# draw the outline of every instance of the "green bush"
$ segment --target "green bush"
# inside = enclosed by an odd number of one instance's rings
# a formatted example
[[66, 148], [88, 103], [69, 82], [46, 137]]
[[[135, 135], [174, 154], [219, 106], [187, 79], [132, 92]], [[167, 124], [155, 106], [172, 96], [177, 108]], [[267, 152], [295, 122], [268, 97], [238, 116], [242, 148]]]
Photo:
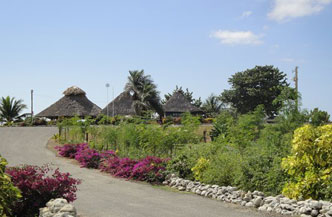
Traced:
[[310, 123], [315, 126], [318, 126], [326, 124], [329, 122], [330, 115], [325, 111], [322, 111], [317, 108], [316, 108], [310, 112]]
[[234, 123], [234, 118], [233, 114], [227, 111], [222, 111], [216, 118], [216, 119], [213, 124], [213, 128], [210, 133], [210, 136], [213, 141], [217, 138], [219, 137], [223, 139], [227, 138], [229, 134], [229, 129]]
[[199, 181], [204, 182], [204, 174], [207, 169], [210, 165], [210, 161], [209, 160], [204, 158], [205, 157], [202, 157], [198, 159], [194, 167], [191, 169], [193, 173], [195, 180]]
[[280, 194], [283, 187], [287, 178], [287, 177], [280, 167], [281, 159], [275, 151], [268, 146], [263, 146], [256, 144], [247, 149], [245, 155], [243, 155], [243, 160], [241, 164], [241, 175], [238, 181], [239, 185], [242, 189], [251, 191], [258, 190], [270, 195], [275, 195]]
[[332, 169], [332, 125], [325, 125], [316, 128], [310, 125], [305, 125], [295, 131], [294, 137], [292, 143], [292, 148], [291, 155], [283, 159], [282, 164], [283, 169], [290, 175], [290, 180], [285, 186], [283, 190], [284, 195], [293, 198], [305, 199], [309, 198], [318, 199], [330, 199], [332, 182], [331, 183]]
[[233, 185], [233, 186], [237, 185], [237, 180], [241, 173], [240, 167], [242, 159], [238, 151], [232, 147], [225, 146], [220, 148], [215, 154], [210, 156], [209, 161], [206, 167], [200, 172], [200, 176], [199, 181], [210, 184], [217, 184], [223, 186]]
[[11, 181], [10, 177], [5, 173], [7, 162], [4, 158], [0, 156], [0, 216], [4, 216], [3, 217], [12, 215], [12, 211], [11, 207], [14, 207], [14, 204], [21, 198], [21, 194], [19, 190], [15, 187]]
[[192, 179], [193, 179], [193, 176], [191, 168], [192, 168], [189, 162], [188, 156], [182, 153], [180, 154], [179, 154], [168, 162], [166, 170], [171, 173], [174, 173], [181, 178]]

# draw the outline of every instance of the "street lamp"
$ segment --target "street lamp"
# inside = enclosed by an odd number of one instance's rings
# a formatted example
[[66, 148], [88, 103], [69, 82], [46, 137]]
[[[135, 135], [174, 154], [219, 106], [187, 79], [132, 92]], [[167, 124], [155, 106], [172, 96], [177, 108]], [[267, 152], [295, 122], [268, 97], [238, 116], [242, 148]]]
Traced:
[[110, 86], [109, 82], [108, 84], [107, 82], [106, 85], [105, 85], [107, 89], [107, 107], [106, 105], [107, 112], [107, 116], [109, 116], [109, 110], [108, 106], [109, 102], [109, 97], [108, 90]]

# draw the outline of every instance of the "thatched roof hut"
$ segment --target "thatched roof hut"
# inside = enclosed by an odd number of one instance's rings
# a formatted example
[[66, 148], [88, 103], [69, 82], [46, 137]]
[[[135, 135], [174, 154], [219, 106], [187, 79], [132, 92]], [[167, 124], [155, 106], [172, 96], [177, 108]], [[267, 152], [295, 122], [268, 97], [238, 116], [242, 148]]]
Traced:
[[164, 106], [164, 111], [166, 116], [170, 116], [177, 117], [181, 115], [182, 113], [189, 112], [195, 115], [204, 113], [203, 112], [203, 111], [190, 103], [188, 99], [179, 91], [177, 91], [171, 96]]
[[[121, 115], [122, 116], [131, 116], [136, 114], [134, 106], [134, 103], [132, 95], [128, 92], [126, 91], [122, 93], [106, 106], [102, 111], [103, 114], [107, 115], [107, 108], [108, 110], [108, 115], [111, 116]], [[114, 107], [114, 111], [113, 109]]]
[[86, 97], [86, 93], [81, 89], [75, 86], [72, 86], [63, 92], [64, 96], [59, 100], [35, 116], [40, 117], [44, 117], [52, 119], [55, 119], [59, 117], [71, 117], [78, 116], [82, 117], [89, 116], [95, 117], [102, 111], [99, 107], [93, 103]]

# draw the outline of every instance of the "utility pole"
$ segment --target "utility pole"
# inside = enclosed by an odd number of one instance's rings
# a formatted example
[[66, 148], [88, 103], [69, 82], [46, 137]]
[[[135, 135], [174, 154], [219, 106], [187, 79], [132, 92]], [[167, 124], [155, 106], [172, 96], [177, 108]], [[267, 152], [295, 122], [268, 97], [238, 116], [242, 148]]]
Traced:
[[33, 89], [31, 89], [31, 124], [33, 124]]
[[109, 109], [108, 106], [109, 108], [108, 102], [109, 104], [109, 97], [108, 90], [110, 86], [109, 82], [108, 84], [107, 82], [106, 85], [105, 85], [107, 89], [107, 104], [106, 108], [107, 112], [107, 116], [109, 116]]
[[296, 108], [298, 112], [298, 93], [299, 95], [298, 90], [298, 66], [296, 66], [295, 69], [295, 75], [294, 80], [295, 84], [296, 96]]
[[112, 103], [113, 101], [112, 105], [113, 115], [112, 115], [114, 118], [114, 113], [115, 115], [114, 110], [114, 87], [112, 87]]

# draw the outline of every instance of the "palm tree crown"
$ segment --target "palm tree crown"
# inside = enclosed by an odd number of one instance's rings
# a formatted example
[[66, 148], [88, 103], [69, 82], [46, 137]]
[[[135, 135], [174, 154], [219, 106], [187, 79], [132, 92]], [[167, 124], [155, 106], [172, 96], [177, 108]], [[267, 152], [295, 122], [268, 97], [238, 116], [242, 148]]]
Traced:
[[221, 110], [223, 105], [217, 96], [216, 96], [212, 94], [212, 95], [209, 96], [203, 104], [203, 109], [209, 117], [210, 116], [215, 116], [220, 113]]
[[147, 110], [151, 109], [155, 110], [161, 117], [163, 113], [162, 107], [160, 101], [159, 92], [157, 91], [157, 87], [153, 82], [150, 75], [146, 75], [144, 74], [144, 70], [135, 70], [133, 71], [129, 71], [128, 81], [125, 87], [125, 90], [133, 94], [133, 98], [134, 102], [135, 110], [138, 115], [141, 115], [143, 111], [147, 111]]
[[19, 114], [22, 110], [26, 108], [26, 105], [22, 103], [24, 102], [21, 100], [16, 100], [15, 97], [10, 98], [12, 97], [7, 96], [6, 98], [2, 97], [0, 103], [0, 119], [3, 119], [8, 122], [12, 121], [19, 116]]

